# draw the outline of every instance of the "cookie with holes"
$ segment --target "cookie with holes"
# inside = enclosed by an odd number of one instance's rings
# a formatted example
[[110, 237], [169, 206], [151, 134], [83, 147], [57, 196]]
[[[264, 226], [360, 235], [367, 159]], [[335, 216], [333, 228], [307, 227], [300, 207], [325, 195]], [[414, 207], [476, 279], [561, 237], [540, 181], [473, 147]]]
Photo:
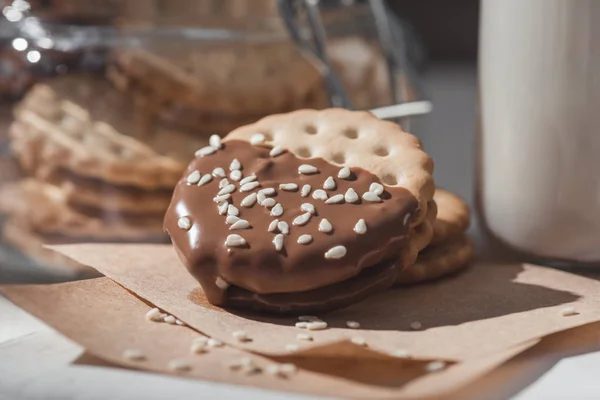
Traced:
[[414, 263], [418, 252], [431, 241], [435, 209], [431, 205], [434, 188], [431, 159], [422, 149], [419, 140], [391, 122], [382, 121], [367, 112], [355, 112], [339, 109], [305, 110], [271, 116], [233, 131], [221, 142], [215, 135], [209, 146], [200, 149], [177, 185], [165, 219], [165, 227], [183, 263], [200, 283], [209, 301], [214, 305], [282, 313], [327, 311], [349, 305], [390, 287], [401, 269]]

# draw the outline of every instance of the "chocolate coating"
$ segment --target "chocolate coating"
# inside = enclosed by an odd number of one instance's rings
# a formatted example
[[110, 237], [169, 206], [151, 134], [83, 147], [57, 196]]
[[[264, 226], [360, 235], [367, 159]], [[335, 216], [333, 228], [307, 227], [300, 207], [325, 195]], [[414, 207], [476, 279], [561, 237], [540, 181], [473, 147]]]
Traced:
[[[409, 238], [409, 227], [403, 223], [406, 214], [414, 214], [419, 203], [405, 188], [387, 187], [380, 203], [367, 202], [361, 199], [358, 203], [326, 204], [321, 200], [301, 196], [299, 191], [286, 191], [278, 189], [282, 183], [310, 184], [313, 190], [322, 189], [324, 181], [331, 175], [336, 181], [336, 190], [325, 190], [330, 197], [352, 188], [361, 196], [373, 182], [380, 182], [375, 175], [359, 168], [352, 168], [351, 180], [336, 178], [341, 167], [333, 165], [320, 158], [300, 159], [287, 151], [276, 157], [269, 157], [269, 148], [254, 146], [244, 141], [228, 141], [214, 154], [193, 160], [175, 189], [171, 203], [165, 217], [165, 228], [171, 237], [177, 253], [190, 272], [201, 284], [210, 302], [217, 305], [229, 305], [227, 291], [237, 292], [234, 286], [258, 295], [305, 292], [328, 287], [356, 276], [363, 270], [385, 261], [397, 261], [406, 248]], [[230, 180], [237, 187], [230, 200], [240, 211], [239, 217], [249, 221], [251, 228], [231, 231], [213, 200], [219, 190], [219, 179], [215, 178], [208, 184], [201, 186], [187, 184], [186, 177], [191, 171], [198, 170], [203, 176], [219, 166], [227, 171], [234, 158], [240, 161], [244, 176], [255, 174], [261, 186], [249, 192], [240, 192], [238, 183]], [[239, 205], [244, 197], [263, 188], [276, 188], [277, 194], [273, 198], [284, 207], [284, 215], [276, 218], [289, 224], [290, 234], [284, 236], [284, 249], [277, 252], [272, 242], [275, 234], [267, 231], [272, 219], [267, 208], [257, 204], [250, 208]], [[312, 203], [317, 211], [306, 225], [296, 226], [292, 224], [293, 219], [305, 212], [300, 210], [303, 203]], [[225, 238], [232, 233], [241, 235], [248, 243], [241, 247], [226, 247]], [[325, 252], [338, 245], [346, 246], [347, 254], [339, 259], [325, 258]], [[298, 166], [307, 164], [317, 167], [319, 173], [308, 175], [298, 174]], [[331, 233], [319, 232], [318, 227], [321, 218], [327, 218], [334, 227]], [[178, 219], [184, 216], [191, 218], [192, 227], [188, 230], [178, 228]], [[357, 234], [353, 229], [359, 219], [366, 220], [367, 230], [365, 234]], [[310, 234], [314, 238], [310, 244], [297, 244], [297, 238], [303, 234]], [[219, 288], [215, 282], [218, 277], [233, 286], [228, 289]], [[343, 285], [336, 285], [335, 292], [343, 292]], [[322, 302], [329, 296], [321, 294]], [[330, 298], [338, 296], [332, 292]]]

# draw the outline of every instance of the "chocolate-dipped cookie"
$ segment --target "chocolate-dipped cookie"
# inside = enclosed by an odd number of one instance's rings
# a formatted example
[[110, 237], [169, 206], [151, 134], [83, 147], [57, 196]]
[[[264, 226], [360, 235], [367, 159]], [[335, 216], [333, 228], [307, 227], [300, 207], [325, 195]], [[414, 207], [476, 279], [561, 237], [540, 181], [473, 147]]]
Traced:
[[210, 146], [200, 149], [177, 185], [165, 219], [165, 226], [182, 261], [202, 286], [209, 301], [216, 305], [279, 312], [323, 311], [346, 306], [391, 286], [402, 268], [413, 263], [417, 254], [431, 239], [435, 212], [428, 212], [428, 204], [433, 197], [432, 163], [415, 137], [406, 133], [396, 124], [379, 120], [369, 113], [331, 109], [322, 111], [306, 110], [272, 116], [233, 131], [222, 142], [215, 136]]

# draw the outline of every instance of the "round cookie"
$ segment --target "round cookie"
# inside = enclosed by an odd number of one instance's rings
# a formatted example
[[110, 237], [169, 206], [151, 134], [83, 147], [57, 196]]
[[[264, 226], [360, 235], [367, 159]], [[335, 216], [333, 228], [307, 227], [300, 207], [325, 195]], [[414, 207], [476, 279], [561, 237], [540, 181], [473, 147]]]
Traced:
[[[254, 124], [234, 130], [221, 144], [215, 137], [210, 147], [201, 149], [176, 187], [172, 201], [165, 217], [165, 227], [183, 263], [202, 286], [210, 303], [226, 307], [239, 307], [276, 312], [324, 311], [349, 305], [392, 285], [399, 269], [414, 262], [416, 255], [431, 239], [435, 208], [428, 207], [433, 195], [432, 163], [415, 137], [402, 131], [397, 124], [381, 121], [368, 113], [331, 109], [322, 111], [306, 110], [267, 117]], [[310, 151], [310, 155], [298, 151], [299, 146]]]
[[417, 284], [422, 282], [434, 280], [461, 270], [467, 267], [473, 256], [473, 247], [471, 242], [465, 234], [461, 234], [448, 241], [428, 247], [420, 253], [415, 264], [401, 271], [396, 280], [396, 284], [401, 285]]
[[458, 196], [444, 189], [436, 188], [434, 195], [434, 199], [437, 205], [437, 216], [433, 224], [433, 237], [430, 244], [432, 245], [444, 242], [451, 237], [458, 235], [466, 231], [470, 224], [470, 210], [465, 201]]

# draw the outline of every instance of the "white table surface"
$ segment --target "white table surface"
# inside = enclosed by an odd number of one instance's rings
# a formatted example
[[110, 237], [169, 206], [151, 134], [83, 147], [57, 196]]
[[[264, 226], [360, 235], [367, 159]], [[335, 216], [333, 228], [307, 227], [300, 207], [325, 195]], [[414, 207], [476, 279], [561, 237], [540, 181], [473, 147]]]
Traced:
[[[133, 399], [194, 398], [227, 399], [231, 398], [258, 399], [308, 399], [308, 397], [248, 388], [111, 368], [72, 364], [84, 351], [80, 346], [63, 337], [37, 319], [0, 297], [0, 400], [33, 399]], [[435, 108], [433, 114], [415, 121], [411, 128], [423, 141], [426, 149], [436, 162], [436, 181], [439, 185], [456, 192], [471, 201], [473, 188], [473, 162], [476, 98], [475, 66], [457, 65], [446, 65], [433, 68], [426, 74], [426, 85]], [[600, 381], [597, 376], [600, 369], [600, 351], [571, 357], [552, 355], [540, 360], [538, 371], [547, 371], [526, 387], [511, 388], [511, 382], [506, 382], [506, 390], [488, 398], [502, 398], [517, 391], [513, 398], [521, 400], [560, 399], [600, 399]], [[19, 280], [19, 272], [0, 264], [0, 282]], [[475, 230], [471, 232], [482, 249], [485, 245]], [[31, 280], [30, 274], [22, 273], [23, 281]]]

